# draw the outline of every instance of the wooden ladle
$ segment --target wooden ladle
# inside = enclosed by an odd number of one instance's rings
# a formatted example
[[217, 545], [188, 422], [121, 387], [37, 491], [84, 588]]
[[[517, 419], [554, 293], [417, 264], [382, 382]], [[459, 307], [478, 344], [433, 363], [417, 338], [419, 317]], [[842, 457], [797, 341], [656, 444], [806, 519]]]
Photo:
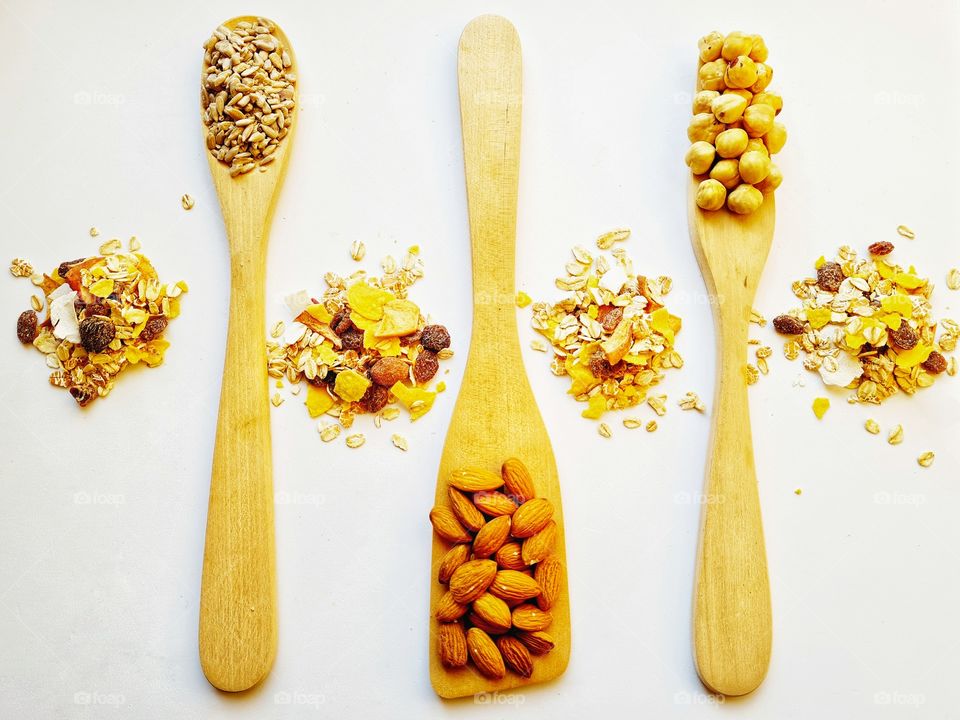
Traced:
[[[533, 476], [537, 495], [551, 499], [559, 529], [554, 555], [566, 565], [560, 492], [556, 465], [548, 436], [526, 376], [520, 350], [515, 313], [515, 247], [522, 95], [520, 42], [514, 27], [505, 19], [489, 15], [476, 18], [466, 26], [459, 43], [458, 73], [473, 274], [473, 330], [465, 372], [440, 462], [436, 499], [438, 505], [446, 504], [448, 473], [460, 467], [477, 466], [497, 471], [505, 459], [516, 456], [526, 464]], [[454, 670], [442, 666], [436, 654], [436, 620], [430, 619], [430, 674], [433, 687], [440, 697], [451, 698], [546, 681], [563, 673], [570, 653], [570, 622], [567, 589], [564, 581], [560, 598], [551, 609], [553, 621], [548, 631], [556, 641], [555, 650], [534, 659], [534, 672], [529, 680], [509, 672], [501, 680], [489, 680], [471, 666]], [[446, 547], [434, 537], [431, 609], [435, 607], [446, 587], [436, 582], [437, 567]]]
[[[224, 691], [244, 691], [261, 681], [270, 671], [276, 652], [277, 639], [274, 514], [268, 384], [264, 335], [265, 309], [265, 268], [268, 231], [289, 158], [295, 123], [282, 140], [265, 172], [257, 170], [231, 178], [229, 167], [208, 153], [209, 166], [224, 218], [231, 259], [231, 285], [226, 350], [210, 489], [200, 602], [199, 651], [202, 670], [211, 684]], [[276, 26], [274, 32], [293, 59], [292, 48], [283, 31]], [[231, 19], [225, 25], [233, 28], [241, 21], [256, 22], [258, 18], [246, 16]]]
[[703, 211], [696, 205], [697, 178], [691, 178], [689, 192], [689, 224], [692, 242], [713, 307], [718, 340], [717, 379], [710, 436], [695, 583], [693, 639], [696, 668], [704, 685], [715, 692], [736, 697], [753, 691], [764, 679], [770, 660], [772, 630], [771, 607], [765, 549], [751, 435], [746, 378], [748, 327], [758, 282], [772, 242], [775, 216], [774, 194], [766, 194], [761, 208], [749, 215], [737, 215], [727, 210]]

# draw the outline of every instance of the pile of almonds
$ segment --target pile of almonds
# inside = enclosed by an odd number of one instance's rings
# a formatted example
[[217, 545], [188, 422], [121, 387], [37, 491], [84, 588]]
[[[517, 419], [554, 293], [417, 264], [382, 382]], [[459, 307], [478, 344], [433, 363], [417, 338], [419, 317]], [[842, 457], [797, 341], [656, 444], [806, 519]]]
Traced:
[[460, 469], [449, 474], [449, 505], [433, 507], [429, 516], [437, 536], [452, 545], [439, 562], [437, 580], [448, 587], [436, 606], [438, 654], [443, 665], [449, 668], [465, 667], [469, 659], [486, 678], [501, 679], [508, 669], [527, 679], [534, 671], [532, 655], [542, 655], [554, 649], [554, 640], [546, 631], [553, 619], [550, 612], [559, 598], [563, 584], [563, 565], [552, 553], [558, 531], [550, 500], [536, 497], [532, 477], [522, 461], [511, 458], [503, 463], [500, 474], [477, 468]]

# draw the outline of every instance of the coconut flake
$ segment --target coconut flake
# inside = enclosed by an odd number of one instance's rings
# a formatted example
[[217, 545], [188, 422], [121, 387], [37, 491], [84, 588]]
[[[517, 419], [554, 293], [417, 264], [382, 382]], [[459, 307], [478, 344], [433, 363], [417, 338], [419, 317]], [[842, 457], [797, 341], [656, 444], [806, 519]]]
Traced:
[[304, 335], [307, 329], [307, 326], [299, 322], [295, 321], [286, 326], [283, 336], [283, 343], [286, 345], [292, 345], [298, 342]]
[[836, 358], [836, 369], [827, 369], [822, 363], [818, 369], [822, 379], [825, 384], [839, 387], [846, 387], [853, 381], [861, 376], [863, 372], [863, 368], [858, 360], [845, 352], [841, 352]]
[[306, 290], [302, 290], [286, 296], [284, 300], [288, 308], [294, 317], [297, 316], [313, 303]]
[[[53, 328], [53, 333], [56, 338], [76, 343], [80, 343], [79, 323], [74, 304], [78, 292], [70, 290], [68, 285], [62, 285], [49, 296], [51, 300], [49, 309], [51, 321]], [[59, 292], [64, 287], [68, 287], [67, 291]]]
[[618, 263], [610, 268], [607, 272], [600, 276], [599, 281], [599, 286], [607, 289], [617, 295], [629, 279], [625, 269]]

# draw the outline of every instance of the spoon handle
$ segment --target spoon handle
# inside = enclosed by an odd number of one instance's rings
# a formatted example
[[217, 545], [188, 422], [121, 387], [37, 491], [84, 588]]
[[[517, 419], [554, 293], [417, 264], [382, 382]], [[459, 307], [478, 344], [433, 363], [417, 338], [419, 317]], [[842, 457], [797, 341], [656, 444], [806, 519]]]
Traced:
[[694, 606], [694, 647], [697, 670], [704, 684], [714, 692], [734, 696], [750, 693], [761, 683], [767, 671], [771, 651], [772, 623], [768, 578], [758, 490], [754, 464], [746, 383], [744, 373], [750, 304], [731, 297], [717, 309], [719, 342], [718, 375], [707, 463]]
[[268, 674], [274, 660], [277, 640], [273, 497], [270, 426], [264, 333], [265, 301], [265, 228], [250, 223], [243, 212], [225, 216], [231, 251], [231, 288], [228, 332], [211, 481], [200, 602], [199, 646], [201, 665], [210, 683], [223, 690], [236, 691], [250, 688]]

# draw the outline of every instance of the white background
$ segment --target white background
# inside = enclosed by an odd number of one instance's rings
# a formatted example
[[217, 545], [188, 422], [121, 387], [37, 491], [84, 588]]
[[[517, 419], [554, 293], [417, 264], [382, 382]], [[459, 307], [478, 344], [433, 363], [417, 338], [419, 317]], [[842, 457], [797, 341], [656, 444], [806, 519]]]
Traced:
[[[367, 445], [359, 451], [322, 443], [298, 399], [273, 411], [280, 630], [277, 664], [263, 687], [238, 697], [217, 693], [206, 683], [196, 658], [197, 609], [207, 494], [225, 331], [228, 271], [225, 238], [202, 147], [197, 102], [201, 45], [216, 23], [256, 6], [171, 0], [160, 4], [6, 2], [0, 7], [7, 57], [2, 71], [6, 129], [0, 196], [2, 260], [22, 255], [43, 269], [92, 252], [103, 238], [138, 235], [164, 278], [190, 281], [181, 316], [167, 331], [172, 345], [162, 368], [123, 376], [109, 399], [80, 412], [67, 395], [48, 386], [42, 357], [17, 345], [12, 326], [33, 288], [25, 281], [0, 281], [2, 376], [0, 423], [0, 715], [13, 718], [517, 717], [572, 718], [589, 711], [649, 717], [956, 717], [958, 558], [958, 383], [950, 377], [912, 398], [897, 397], [880, 408], [847, 405], [841, 392], [821, 423], [809, 411], [820, 381], [783, 357], [770, 327], [752, 333], [775, 347], [770, 373], [750, 393], [774, 607], [774, 651], [767, 681], [752, 697], [723, 704], [704, 693], [691, 664], [689, 614], [708, 417], [679, 411], [674, 402], [689, 389], [711, 401], [714, 367], [712, 322], [687, 234], [684, 154], [698, 35], [715, 28], [764, 34], [791, 137], [782, 155], [776, 239], [755, 304], [768, 318], [794, 305], [788, 284], [839, 245], [894, 240], [898, 259], [934, 277], [937, 313], [958, 316], [960, 296], [944, 289], [945, 270], [960, 263], [956, 222], [958, 3], [641, 3], [448, 2], [260, 4], [290, 35], [299, 61], [302, 110], [290, 169], [273, 226], [267, 275], [271, 319], [282, 317], [281, 295], [301, 288], [320, 289], [323, 270], [351, 271], [348, 243], [362, 238], [370, 261], [420, 243], [428, 275], [412, 296], [455, 336], [447, 392], [416, 426], [403, 418], [379, 433], [364, 419]], [[564, 492], [574, 644], [569, 671], [555, 683], [496, 698], [497, 708], [438, 701], [427, 682], [430, 508], [442, 442], [458, 388], [469, 338], [470, 280], [456, 81], [456, 44], [463, 25], [483, 11], [506, 14], [517, 26], [524, 49], [525, 93], [517, 266], [519, 285], [536, 298], [556, 298], [552, 284], [573, 246], [617, 225], [635, 231], [628, 248], [642, 271], [676, 280], [670, 308], [685, 320], [678, 342], [687, 364], [663, 383], [672, 407], [655, 434], [626, 430], [613, 417], [614, 439], [604, 441], [548, 371], [546, 356], [526, 350], [527, 369], [553, 440]], [[861, 429], [868, 416], [906, 430], [897, 448]], [[393, 430], [410, 438], [406, 455], [389, 445]], [[519, 312], [523, 346], [532, 339], [527, 313]], [[900, 222], [917, 230], [912, 243], [895, 236]], [[915, 463], [925, 449], [938, 453], [930, 470]], [[197, 199], [189, 214], [178, 203], [185, 191]]]

